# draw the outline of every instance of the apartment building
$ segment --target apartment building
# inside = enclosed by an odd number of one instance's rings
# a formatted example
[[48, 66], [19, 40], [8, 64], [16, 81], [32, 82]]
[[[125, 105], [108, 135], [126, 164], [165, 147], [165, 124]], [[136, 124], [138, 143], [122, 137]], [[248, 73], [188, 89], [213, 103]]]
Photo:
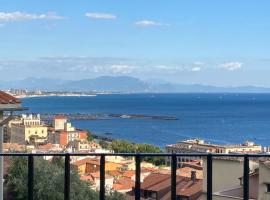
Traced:
[[49, 136], [48, 137], [48, 142], [49, 142], [53, 144], [58, 144], [63, 147], [66, 147], [69, 143], [74, 141], [77, 140], [81, 141], [82, 140], [86, 140], [87, 138], [87, 133], [86, 131], [77, 129], [74, 127], [72, 125], [65, 116], [61, 115], [56, 115], [58, 116], [55, 116], [52, 127], [49, 127], [48, 132]]
[[13, 143], [23, 144], [28, 143], [34, 142], [35, 143], [43, 143], [47, 140], [48, 132], [48, 128], [41, 120], [40, 115], [35, 115], [29, 114], [31, 115], [27, 115], [23, 114], [22, 117], [10, 122], [9, 127], [10, 125], [10, 142]]
[[[218, 144], [214, 144], [198, 139], [193, 139], [189, 140], [181, 141], [175, 144], [171, 144], [166, 146], [166, 152], [169, 153], [226, 153], [224, 154], [231, 153], [257, 153], [262, 152], [262, 146], [258, 145], [257, 146], [254, 142], [248, 141], [243, 144], [223, 145]], [[183, 164], [189, 162], [194, 162], [194, 160], [201, 160], [201, 158], [199, 157], [194, 157], [182, 156], [177, 158], [177, 163], [178, 167], [182, 167]], [[170, 165], [171, 161], [169, 157], [167, 157], [166, 160], [167, 165]]]

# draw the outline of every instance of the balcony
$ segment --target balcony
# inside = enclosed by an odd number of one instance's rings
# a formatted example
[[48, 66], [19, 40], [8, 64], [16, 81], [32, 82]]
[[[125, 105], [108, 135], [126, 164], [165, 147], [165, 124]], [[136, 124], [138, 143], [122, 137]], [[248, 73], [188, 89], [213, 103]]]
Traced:
[[64, 200], [70, 200], [70, 156], [96, 156], [100, 157], [100, 174], [99, 197], [100, 200], [104, 200], [106, 191], [105, 188], [105, 157], [111, 156], [135, 157], [136, 168], [135, 173], [135, 179], [134, 196], [135, 200], [144, 199], [142, 195], [141, 186], [141, 161], [143, 157], [156, 157], [165, 156], [171, 158], [171, 174], [170, 195], [170, 199], [174, 200], [181, 199], [177, 193], [177, 158], [185, 156], [186, 157], [200, 157], [205, 159], [207, 168], [205, 176], [206, 180], [207, 191], [205, 195], [206, 199], [211, 200], [213, 199], [213, 172], [213, 158], [239, 158], [243, 159], [243, 175], [241, 178], [242, 187], [238, 188], [244, 200], [250, 199], [249, 194], [249, 184], [250, 172], [249, 163], [250, 159], [263, 158], [270, 158], [270, 154], [216, 154], [194, 153], [189, 153], [169, 154], [163, 153], [157, 154], [145, 153], [147, 154], [127, 153], [116, 153], [112, 154], [110, 153], [106, 154], [102, 153], [70, 153], [57, 153], [53, 154], [47, 153], [30, 154], [26, 153], [5, 153], [0, 155], [3, 156], [22, 156], [28, 158], [28, 200], [34, 200], [34, 157], [51, 156], [57, 156], [64, 157], [65, 161], [64, 174]]

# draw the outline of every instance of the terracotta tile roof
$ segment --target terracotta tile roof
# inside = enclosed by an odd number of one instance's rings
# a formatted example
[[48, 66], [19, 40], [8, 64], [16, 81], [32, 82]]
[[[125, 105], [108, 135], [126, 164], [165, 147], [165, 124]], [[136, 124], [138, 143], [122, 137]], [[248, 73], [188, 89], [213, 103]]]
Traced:
[[[189, 197], [191, 199], [204, 199], [200, 197], [203, 195], [202, 194], [202, 180], [201, 180], [198, 182], [194, 183], [190, 182], [187, 184], [186, 185], [182, 184], [177, 184], [176, 191], [176, 195], [179, 196]], [[169, 191], [166, 195], [162, 197], [162, 200], [170, 200], [171, 198], [171, 191]]]
[[38, 149], [43, 150], [47, 150], [48, 151], [52, 149], [53, 147], [54, 146], [50, 143], [44, 145], [40, 145], [39, 144]]
[[115, 176], [121, 176], [122, 174], [122, 172], [118, 170], [112, 170], [108, 172], [110, 174], [108, 175]]
[[[156, 174], [154, 173], [145, 178], [144, 182], [141, 185], [141, 189], [144, 190], [155, 191], [157, 192], [167, 188], [170, 187], [171, 182], [171, 178], [170, 175], [166, 174]], [[177, 195], [187, 196], [189, 197], [201, 192], [202, 188], [202, 180], [198, 180], [194, 182], [189, 178], [178, 176], [177, 177], [177, 185], [176, 187], [177, 191]]]
[[197, 179], [203, 179], [203, 170], [198, 170], [188, 167], [185, 167], [177, 169], [177, 174], [178, 176], [187, 177], [187, 178], [191, 177], [191, 173], [192, 171], [196, 171], [196, 175]]
[[90, 175], [82, 175], [81, 177], [80, 175], [80, 180], [85, 181], [93, 181], [93, 177]]
[[100, 161], [98, 159], [92, 158], [84, 158], [84, 159], [76, 161], [73, 163], [71, 164], [77, 166], [86, 165], [86, 163], [95, 164], [96, 165], [100, 165]]
[[22, 102], [18, 99], [0, 90], [0, 104], [18, 104]]
[[[94, 172], [96, 173], [90, 173], [90, 177], [91, 175], [93, 179], [97, 178], [98, 180], [100, 177], [100, 173], [98, 172]], [[107, 174], [105, 174], [105, 179], [112, 179], [113, 177]]]
[[124, 177], [131, 178], [134, 176], [135, 176], [135, 171], [133, 170], [128, 170], [124, 172], [123, 175]]
[[113, 189], [116, 190], [132, 190], [132, 186], [133, 187], [135, 186], [135, 182], [132, 180], [128, 178], [122, 177], [124, 178], [117, 179], [115, 183], [113, 185]]
[[202, 163], [199, 161], [197, 160], [195, 160], [191, 162], [183, 162], [183, 167], [188, 167], [193, 168], [198, 170], [202, 170], [203, 168]]

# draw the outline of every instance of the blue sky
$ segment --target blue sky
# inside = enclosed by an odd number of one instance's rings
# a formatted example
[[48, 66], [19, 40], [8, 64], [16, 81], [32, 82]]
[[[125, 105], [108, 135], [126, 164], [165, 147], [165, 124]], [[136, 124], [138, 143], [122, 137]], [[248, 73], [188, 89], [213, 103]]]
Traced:
[[74, 79], [92, 78], [103, 75], [123, 75], [134, 76], [146, 80], [162, 80], [181, 83], [195, 83], [226, 86], [247, 85], [270, 86], [270, 81], [268, 77], [270, 60], [270, 15], [269, 11], [270, 1], [266, 0], [257, 1], [251, 0], [223, 0], [219, 1], [211, 0], [146, 0], [127, 1], [121, 0], [78, 0], [74, 1], [54, 0], [0, 0], [0, 72], [2, 80], [15, 79], [22, 79], [28, 77]]

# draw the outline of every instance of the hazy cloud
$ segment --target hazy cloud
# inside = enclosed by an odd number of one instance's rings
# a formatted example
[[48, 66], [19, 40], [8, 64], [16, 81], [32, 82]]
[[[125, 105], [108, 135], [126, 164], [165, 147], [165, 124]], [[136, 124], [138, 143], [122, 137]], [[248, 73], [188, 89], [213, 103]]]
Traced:
[[57, 20], [64, 19], [64, 17], [54, 14], [56, 13], [50, 12], [43, 14], [38, 14], [22, 12], [16, 11], [18, 12], [0, 12], [0, 22], [12, 22], [19, 21], [36, 20]]
[[191, 70], [191, 71], [196, 72], [197, 72], [201, 71], [201, 67], [193, 67]]
[[134, 68], [133, 66], [125, 65], [118, 65], [120, 64], [116, 65], [115, 64], [110, 67], [113, 72], [113, 73], [118, 74], [128, 74], [132, 73]]
[[147, 27], [162, 26], [168, 26], [171, 24], [162, 23], [151, 20], [143, 20], [135, 22], [135, 25], [139, 27]]
[[113, 20], [117, 18], [117, 16], [113, 14], [107, 13], [91, 13], [89, 12], [85, 14], [86, 17], [98, 19], [106, 19]]
[[241, 69], [243, 65], [243, 63], [239, 62], [226, 62], [228, 63], [224, 63], [220, 65], [220, 67], [229, 71], [233, 71]]

